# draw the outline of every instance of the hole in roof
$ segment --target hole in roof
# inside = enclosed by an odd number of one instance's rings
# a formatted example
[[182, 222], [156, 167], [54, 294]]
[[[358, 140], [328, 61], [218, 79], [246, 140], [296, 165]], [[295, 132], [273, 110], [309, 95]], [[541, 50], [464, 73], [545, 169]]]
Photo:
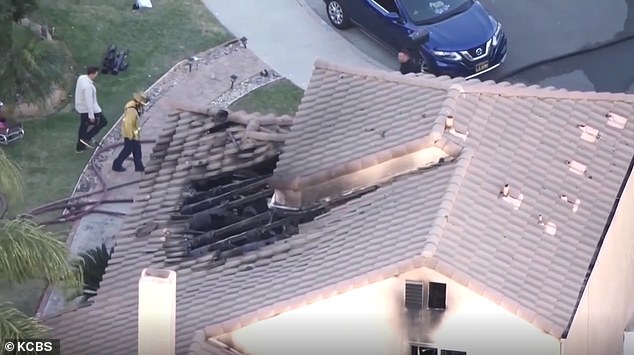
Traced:
[[587, 171], [587, 166], [574, 160], [570, 161], [566, 161], [568, 166], [570, 171], [576, 174], [580, 175], [584, 175]]
[[620, 129], [624, 129], [627, 122], [626, 118], [622, 116], [612, 112], [608, 112], [606, 115], [607, 121], [607, 125], [614, 128]]
[[269, 207], [269, 202], [275, 191], [268, 183], [277, 163], [276, 157], [245, 170], [217, 175], [212, 178], [193, 182], [180, 210], [180, 214], [172, 217], [172, 222], [184, 223], [186, 230], [180, 233], [173, 233], [166, 237], [163, 247], [168, 263], [178, 262], [185, 258], [211, 254], [211, 260], [207, 267], [222, 265], [227, 258], [238, 256], [289, 238], [299, 233], [299, 225], [313, 220], [335, 206], [351, 200], [371, 190], [364, 190], [334, 199], [309, 209], [298, 211], [283, 210]]
[[561, 194], [560, 196], [560, 200], [567, 204], [567, 205], [571, 207], [573, 212], [577, 212], [581, 202], [580, 199], [576, 198], [572, 198], [570, 197], [566, 194]]
[[227, 128], [237, 125], [239, 125], [228, 120], [228, 111], [224, 110], [219, 110], [210, 118], [215, 125], [211, 128], [206, 131], [207, 134], [211, 134], [227, 130]]
[[600, 133], [599, 130], [584, 124], [580, 124], [576, 126], [581, 130], [581, 134], [580, 138], [585, 141], [592, 143], [596, 142], [600, 137]]
[[505, 184], [500, 191], [499, 196], [506, 202], [510, 204], [514, 207], [515, 210], [519, 209], [523, 200], [524, 196], [521, 192], [515, 192], [511, 191], [511, 188], [509, 184]]

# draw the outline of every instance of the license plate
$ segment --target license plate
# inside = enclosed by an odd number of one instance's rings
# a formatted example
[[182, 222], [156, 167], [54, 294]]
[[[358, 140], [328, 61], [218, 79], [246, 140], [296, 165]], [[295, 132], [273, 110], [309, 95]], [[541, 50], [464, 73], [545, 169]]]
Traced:
[[484, 63], [477, 64], [475, 68], [476, 72], [479, 72], [484, 70], [488, 68], [489, 67], [489, 63], [487, 62], [482, 62]]

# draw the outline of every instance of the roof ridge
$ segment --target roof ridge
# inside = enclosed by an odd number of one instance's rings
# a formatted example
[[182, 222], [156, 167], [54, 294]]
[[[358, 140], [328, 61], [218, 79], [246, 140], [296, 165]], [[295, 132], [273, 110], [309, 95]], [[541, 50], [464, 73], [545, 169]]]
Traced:
[[430, 258], [434, 256], [446, 225], [461, 187], [463, 181], [467, 172], [473, 156], [473, 151], [467, 147], [462, 149], [461, 154], [453, 161], [456, 165], [452, 176], [443, 195], [442, 202], [437, 212], [437, 216], [432, 225], [429, 232], [427, 241], [425, 241], [421, 255], [426, 258]]
[[388, 82], [448, 91], [454, 89], [465, 94], [486, 94], [513, 97], [522, 97], [563, 99], [595, 101], [621, 101], [634, 103], [634, 94], [586, 91], [574, 91], [550, 86], [532, 85], [528, 86], [522, 83], [513, 83], [508, 81], [496, 82], [492, 80], [482, 81], [477, 78], [467, 80], [463, 78], [453, 78], [446, 76], [436, 76], [429, 74], [413, 74], [403, 75], [399, 72], [376, 69], [363, 68], [331, 63], [321, 59], [316, 59], [314, 68], [354, 75], [370, 77]]
[[358, 158], [331, 165], [312, 173], [306, 174], [295, 174], [291, 175], [281, 174], [275, 174], [269, 181], [277, 188], [286, 188], [297, 189], [358, 172], [376, 165], [384, 163], [424, 149], [440, 146], [438, 143], [446, 143], [442, 136], [442, 132], [433, 131], [425, 136], [410, 140], [405, 143], [392, 146], [392, 147], [370, 153]]
[[431, 132], [435, 132], [444, 135], [447, 128], [447, 123], [446, 118], [454, 115], [456, 111], [456, 107], [458, 102], [461, 98], [459, 96], [464, 94], [464, 90], [462, 85], [454, 83], [449, 87], [446, 98], [442, 103], [435, 122]]
[[461, 81], [465, 80], [461, 78], [453, 78], [446, 76], [442, 76], [438, 77], [430, 74], [410, 74], [404, 75], [397, 71], [391, 71], [376, 69], [363, 68], [331, 63], [321, 59], [316, 59], [314, 66], [314, 70], [320, 69], [353, 75], [371, 77], [383, 81], [440, 90], [449, 90], [452, 84]]
[[493, 81], [483, 81], [471, 79], [474, 83], [470, 85], [463, 85], [463, 83], [454, 83], [451, 87], [465, 94], [486, 94], [507, 97], [523, 97], [543, 99], [564, 99], [575, 100], [598, 101], [622, 101], [634, 103], [634, 94], [587, 91], [577, 91], [558, 88], [552, 86], [528, 85], [521, 83], [512, 83], [508, 81], [503, 81], [498, 83]]
[[216, 355], [241, 355], [242, 353], [225, 343], [216, 339], [207, 337], [205, 333], [204, 329], [199, 329], [193, 333], [187, 353], [189, 355], [215, 354]]

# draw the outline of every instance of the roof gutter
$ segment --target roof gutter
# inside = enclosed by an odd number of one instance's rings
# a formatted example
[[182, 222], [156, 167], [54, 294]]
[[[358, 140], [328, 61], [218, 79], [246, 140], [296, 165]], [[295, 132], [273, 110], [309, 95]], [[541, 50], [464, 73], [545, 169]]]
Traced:
[[606, 224], [603, 230], [602, 235], [599, 241], [584, 279], [583, 285], [580, 291], [571, 317], [562, 335], [561, 339], [566, 339], [578, 310], [581, 300], [587, 286], [588, 281], [596, 263], [599, 254], [604, 241], [616, 212], [622, 195], [630, 178], [634, 165], [634, 155], [631, 160], [624, 179], [614, 202]]

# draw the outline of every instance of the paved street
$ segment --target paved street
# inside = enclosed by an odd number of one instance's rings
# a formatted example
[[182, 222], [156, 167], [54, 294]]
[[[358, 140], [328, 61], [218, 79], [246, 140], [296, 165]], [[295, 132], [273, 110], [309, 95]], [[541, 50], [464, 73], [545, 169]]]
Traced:
[[[525, 65], [564, 54], [634, 33], [634, 0], [618, 0], [602, 2], [568, 0], [550, 1], [521, 1], [509, 2], [497, 0], [482, 0], [482, 2], [502, 24], [509, 38], [509, 55], [505, 64], [497, 70], [488, 74], [483, 79], [497, 79]], [[625, 91], [634, 92], [634, 67], [631, 63], [631, 53], [634, 53], [634, 40], [626, 43], [572, 58], [566, 59], [523, 72], [508, 79], [529, 84], [551, 85], [574, 90], [589, 90], [621, 92]], [[356, 47], [373, 59], [393, 69], [398, 67], [393, 54], [366, 37], [361, 31], [355, 28], [345, 31], [338, 31], [331, 27], [331, 30], [339, 33]], [[328, 22], [323, 0], [306, 0], [307, 5], [321, 18], [325, 26]]]
[[587, 90], [634, 93], [634, 66], [632, 62], [632, 53], [634, 53], [634, 39], [630, 41], [601, 50], [563, 60], [524, 72], [510, 79], [529, 83], [547, 86], [551, 85], [574, 90]]

